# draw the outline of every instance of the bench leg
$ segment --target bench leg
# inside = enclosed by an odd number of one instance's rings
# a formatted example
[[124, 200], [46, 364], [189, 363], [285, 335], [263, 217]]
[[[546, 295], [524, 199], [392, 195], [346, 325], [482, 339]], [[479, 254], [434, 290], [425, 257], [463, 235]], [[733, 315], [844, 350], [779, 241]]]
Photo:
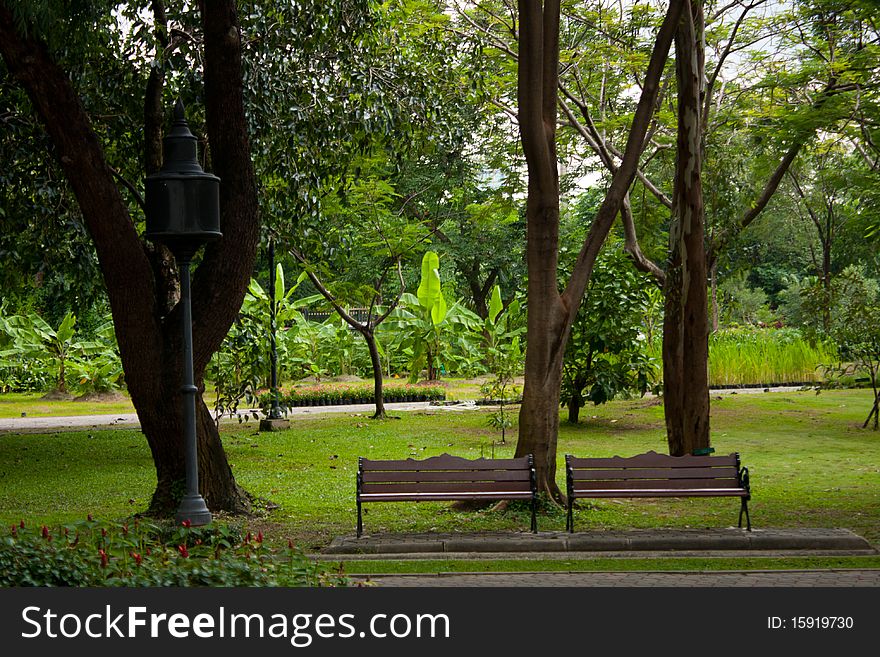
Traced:
[[362, 533], [362, 505], [359, 500], [357, 503], [357, 537], [360, 538]]
[[747, 523], [747, 531], [751, 531], [751, 527], [749, 513], [746, 499], [742, 497], [741, 503], [741, 507], [739, 517], [739, 521], [738, 525], [741, 529], [742, 525], [742, 518], [744, 512], [746, 517]]
[[534, 496], [531, 502], [531, 531], [536, 534], [537, 532], [536, 509], [537, 511], [537, 500]]
[[573, 502], [571, 494], [569, 494], [567, 501], [566, 530], [570, 533], [573, 533]]

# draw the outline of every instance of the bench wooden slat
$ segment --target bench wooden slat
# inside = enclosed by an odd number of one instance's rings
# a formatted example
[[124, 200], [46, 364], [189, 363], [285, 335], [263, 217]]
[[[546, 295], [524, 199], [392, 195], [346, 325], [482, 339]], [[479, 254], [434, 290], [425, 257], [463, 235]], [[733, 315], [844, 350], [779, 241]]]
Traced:
[[701, 479], [736, 478], [736, 467], [726, 465], [721, 467], [705, 468], [648, 468], [586, 469], [572, 469], [571, 472], [573, 481], [604, 480], [614, 479], [627, 480], [652, 479]]
[[[444, 492], [414, 494], [410, 493], [390, 494], [375, 493], [362, 495], [361, 502], [402, 501], [446, 501], [475, 499], [486, 500], [499, 500], [499, 494], [490, 492], [468, 492], [464, 493]], [[503, 499], [515, 499], [532, 500], [531, 492], [512, 491], [504, 494]]]
[[528, 457], [509, 459], [487, 459], [483, 458], [472, 460], [446, 454], [422, 460], [409, 459], [403, 460], [379, 460], [361, 459], [362, 471], [409, 471], [442, 470], [513, 470], [529, 469]]
[[526, 470], [474, 471], [380, 471], [364, 470], [363, 475], [363, 483], [382, 482], [408, 482], [453, 481], [530, 481], [530, 472]]
[[605, 490], [573, 491], [572, 497], [576, 499], [587, 498], [600, 498], [645, 497], [649, 498], [660, 497], [746, 497], [750, 494], [743, 489], [714, 489], [648, 490], [627, 489], [623, 490]]
[[708, 467], [728, 465], [736, 466], [736, 454], [712, 456], [695, 456], [689, 455], [676, 457], [650, 451], [646, 453], [631, 457], [577, 458], [569, 455], [568, 461], [572, 468], [634, 467]]
[[640, 489], [701, 489], [705, 488], [724, 489], [731, 489], [740, 488], [736, 478], [730, 479], [686, 479], [664, 480], [622, 480], [580, 481], [575, 483], [574, 490], [589, 490], [606, 489], [617, 490]]
[[469, 492], [492, 492], [497, 494], [507, 492], [531, 492], [531, 485], [529, 481], [491, 481], [487, 482], [444, 482], [410, 483], [363, 483], [361, 493], [423, 493], [446, 492], [462, 493]]

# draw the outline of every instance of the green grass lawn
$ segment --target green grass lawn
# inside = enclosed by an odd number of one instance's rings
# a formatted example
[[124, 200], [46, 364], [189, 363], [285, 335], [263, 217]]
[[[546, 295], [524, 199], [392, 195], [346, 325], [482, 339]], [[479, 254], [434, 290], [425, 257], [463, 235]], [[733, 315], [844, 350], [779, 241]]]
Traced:
[[42, 399], [42, 393], [5, 393], [0, 395], [0, 418], [17, 418], [25, 414], [30, 417], [93, 415], [123, 413], [134, 413], [134, 408], [128, 396], [119, 395], [123, 398], [108, 400], [99, 400], [47, 401]]
[[[751, 473], [753, 497], [750, 507], [755, 527], [846, 527], [880, 547], [880, 434], [859, 428], [870, 405], [870, 392], [858, 390], [815, 393], [744, 394], [712, 398], [713, 444], [718, 454], [738, 451]], [[355, 521], [354, 491], [357, 457], [422, 458], [446, 452], [467, 457], [513, 455], [514, 442], [498, 445], [499, 435], [487, 425], [487, 411], [432, 410], [397, 414], [401, 418], [375, 422], [353, 412], [293, 418], [291, 431], [259, 434], [253, 424], [224, 426], [223, 440], [237, 480], [250, 492], [278, 506], [249, 522], [275, 543], [285, 543], [290, 537], [308, 551], [323, 547], [336, 535], [353, 533]], [[60, 523], [88, 515], [119, 519], [145, 509], [156, 481], [148, 446], [139, 431], [117, 430], [0, 435], [0, 521], [5, 522]], [[584, 409], [580, 426], [560, 425], [558, 480], [564, 482], [563, 455], [633, 455], [650, 449], [665, 451], [662, 407], [654, 400], [635, 400]], [[578, 530], [662, 527], [727, 527], [737, 524], [738, 501], [722, 498], [674, 500], [598, 500], [575, 512]], [[439, 503], [379, 503], [365, 506], [365, 529], [369, 532], [528, 530], [528, 510], [459, 512]], [[564, 512], [550, 507], [539, 518], [540, 530], [564, 530]]]

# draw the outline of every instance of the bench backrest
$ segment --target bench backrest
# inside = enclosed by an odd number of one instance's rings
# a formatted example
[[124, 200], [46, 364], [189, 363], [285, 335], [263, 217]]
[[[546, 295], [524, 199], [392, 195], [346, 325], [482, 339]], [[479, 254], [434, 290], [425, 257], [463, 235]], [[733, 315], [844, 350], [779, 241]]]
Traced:
[[569, 484], [579, 490], [603, 489], [610, 490], [653, 489], [662, 484], [663, 489], [741, 488], [739, 454], [712, 456], [670, 456], [651, 451], [631, 457], [582, 458], [566, 455], [566, 468]]
[[389, 494], [394, 495], [428, 493], [467, 493], [520, 492], [527, 496], [534, 488], [534, 467], [531, 455], [512, 459], [479, 459], [471, 460], [446, 454], [422, 460], [372, 460], [359, 457], [358, 488], [360, 494]]

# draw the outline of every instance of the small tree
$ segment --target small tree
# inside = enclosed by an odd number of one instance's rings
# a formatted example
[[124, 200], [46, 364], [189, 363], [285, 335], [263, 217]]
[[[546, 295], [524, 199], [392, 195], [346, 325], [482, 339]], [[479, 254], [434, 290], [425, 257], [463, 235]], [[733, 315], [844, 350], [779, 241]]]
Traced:
[[494, 376], [481, 387], [481, 391], [490, 399], [499, 401], [499, 410], [491, 414], [488, 421], [493, 428], [502, 430], [501, 444], [506, 444], [506, 430], [513, 425], [506, 407], [509, 401], [518, 397], [520, 390], [515, 384], [515, 377], [522, 370], [523, 356], [519, 336], [526, 331], [524, 326], [516, 326], [521, 310], [519, 302], [515, 301], [504, 311], [500, 287], [496, 284], [491, 293], [491, 298], [483, 328], [487, 339], [486, 350], [489, 368]]
[[831, 316], [831, 336], [838, 343], [842, 369], [847, 369], [847, 363], [851, 363], [856, 371], [867, 372], [873, 393], [873, 402], [872, 407], [863, 425], [865, 429], [873, 418], [873, 429], [877, 431], [880, 426], [880, 390], [877, 385], [880, 374], [880, 293], [876, 282], [867, 278], [862, 270], [851, 266], [844, 270], [832, 284], [833, 296], [837, 302], [834, 308], [835, 312]]
[[655, 377], [656, 367], [647, 354], [648, 341], [641, 331], [643, 316], [648, 309], [649, 300], [648, 291], [652, 289], [650, 278], [634, 270], [631, 262], [622, 250], [617, 249], [610, 251], [606, 250], [597, 262], [587, 291], [573, 325], [564, 360], [562, 398], [569, 410], [568, 422], [577, 424], [580, 410], [589, 400], [598, 406], [627, 391], [634, 390], [643, 395]]

